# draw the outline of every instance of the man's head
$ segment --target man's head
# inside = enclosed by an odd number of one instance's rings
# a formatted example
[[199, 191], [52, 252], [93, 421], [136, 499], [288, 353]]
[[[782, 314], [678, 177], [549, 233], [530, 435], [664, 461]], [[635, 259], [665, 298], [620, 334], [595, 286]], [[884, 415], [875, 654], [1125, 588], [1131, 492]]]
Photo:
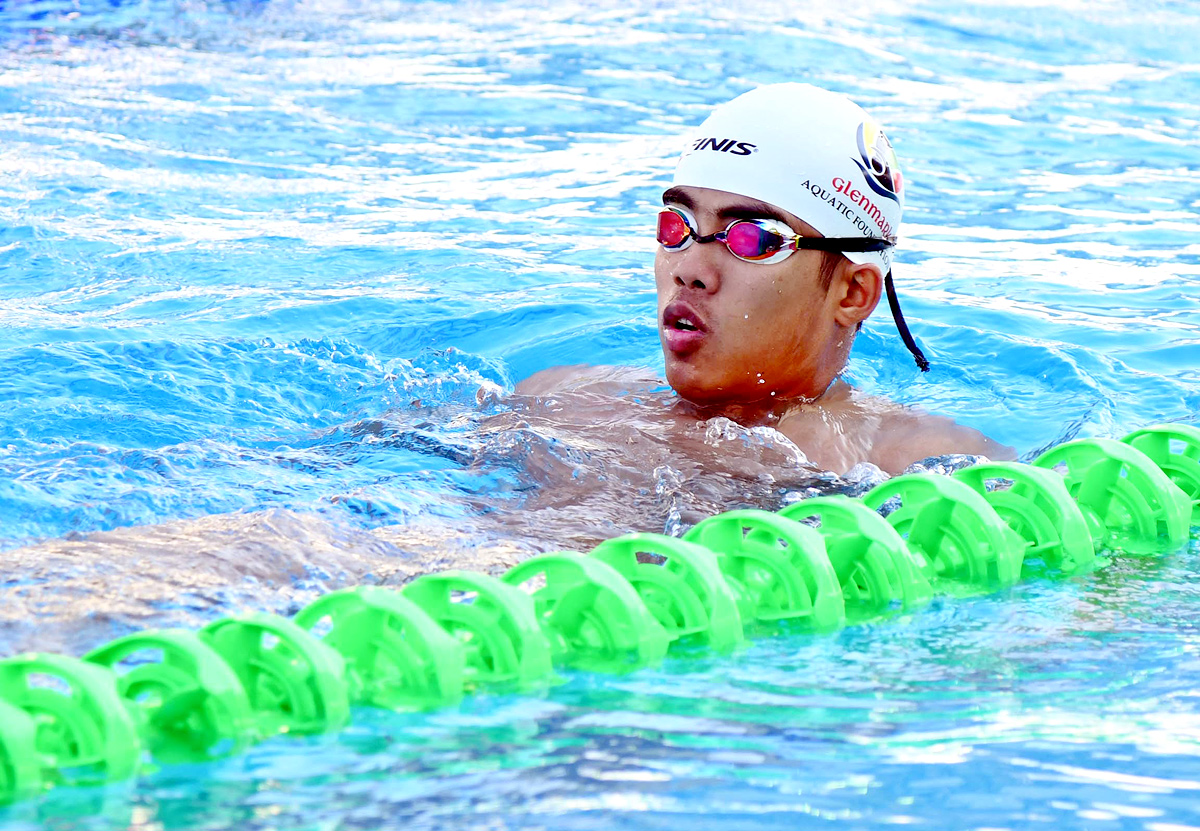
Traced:
[[799, 397], [818, 398], [843, 368], [856, 330], [880, 300], [902, 211], [904, 185], [889, 141], [862, 109], [842, 96], [803, 84], [763, 86], [717, 108], [699, 129], [680, 159], [659, 225], [660, 246], [655, 266], [662, 340], [669, 382], [686, 398], [708, 404], [759, 403]]

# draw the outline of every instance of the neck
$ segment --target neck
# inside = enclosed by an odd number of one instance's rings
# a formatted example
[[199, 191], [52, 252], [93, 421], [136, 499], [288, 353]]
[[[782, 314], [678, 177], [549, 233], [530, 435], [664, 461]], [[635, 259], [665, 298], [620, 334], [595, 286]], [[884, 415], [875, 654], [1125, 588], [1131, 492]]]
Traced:
[[786, 414], [800, 407], [819, 405], [846, 397], [852, 388], [838, 376], [834, 376], [821, 394], [814, 397], [808, 396], [773, 397], [759, 401], [697, 403], [681, 397], [678, 406], [701, 421], [723, 416], [743, 426], [773, 426]]

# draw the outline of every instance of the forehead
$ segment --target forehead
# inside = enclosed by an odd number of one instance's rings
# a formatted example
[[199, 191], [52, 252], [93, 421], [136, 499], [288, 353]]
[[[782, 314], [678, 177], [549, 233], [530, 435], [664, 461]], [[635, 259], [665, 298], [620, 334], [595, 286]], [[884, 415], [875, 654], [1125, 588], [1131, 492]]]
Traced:
[[719, 222], [728, 222], [737, 219], [757, 219], [766, 218], [775, 219], [786, 224], [799, 234], [806, 236], [821, 236], [813, 227], [790, 212], [770, 203], [739, 194], [707, 188], [688, 186], [674, 186], [663, 192], [664, 205], [680, 205], [688, 209], [699, 219], [711, 218]]

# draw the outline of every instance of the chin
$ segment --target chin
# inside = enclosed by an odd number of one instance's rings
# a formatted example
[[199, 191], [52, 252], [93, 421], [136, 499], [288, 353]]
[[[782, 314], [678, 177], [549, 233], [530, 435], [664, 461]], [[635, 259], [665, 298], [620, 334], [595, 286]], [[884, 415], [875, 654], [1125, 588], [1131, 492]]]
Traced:
[[673, 366], [668, 359], [666, 374], [667, 383], [682, 397], [695, 404], [707, 406], [728, 403], [730, 399], [729, 391], [725, 386], [713, 384], [710, 376], [691, 365]]

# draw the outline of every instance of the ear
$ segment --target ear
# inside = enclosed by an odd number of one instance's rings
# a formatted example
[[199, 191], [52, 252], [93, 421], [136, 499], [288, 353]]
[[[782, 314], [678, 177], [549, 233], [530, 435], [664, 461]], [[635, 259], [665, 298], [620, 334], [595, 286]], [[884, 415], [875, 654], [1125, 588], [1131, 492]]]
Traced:
[[859, 326], [873, 311], [882, 297], [884, 281], [880, 268], [873, 264], [857, 264], [843, 257], [835, 274], [831, 287], [831, 293], [835, 302], [835, 320], [841, 326], [849, 328]]

